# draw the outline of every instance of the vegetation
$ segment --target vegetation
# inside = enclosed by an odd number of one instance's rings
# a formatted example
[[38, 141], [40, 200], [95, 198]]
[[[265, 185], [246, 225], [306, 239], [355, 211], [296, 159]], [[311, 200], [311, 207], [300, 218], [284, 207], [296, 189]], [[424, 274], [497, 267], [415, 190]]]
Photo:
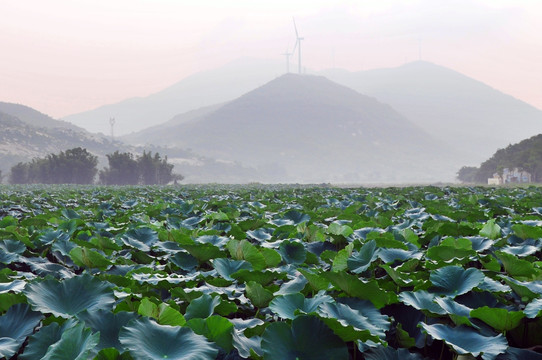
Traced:
[[149, 152], [144, 151], [142, 155], [134, 159], [134, 155], [130, 153], [121, 153], [117, 150], [115, 153], [106, 155], [110, 166], [100, 172], [100, 183], [108, 185], [134, 185], [138, 184], [147, 185], [164, 185], [174, 181], [180, 181], [183, 177], [178, 174], [173, 174], [173, 165], [167, 162], [167, 155], [163, 160], [158, 152], [153, 155]]
[[43, 158], [37, 158], [27, 163], [20, 162], [11, 168], [11, 172], [9, 180], [11, 184], [34, 184], [38, 183], [47, 184], [92, 184], [97, 171], [97, 157], [80, 147], [70, 149], [57, 154], [50, 154]]
[[524, 140], [517, 144], [511, 145], [503, 149], [499, 149], [491, 158], [481, 164], [480, 168], [472, 167], [464, 167], [459, 170], [458, 175], [458, 179], [463, 182], [471, 183], [473, 182], [484, 183], [496, 173], [500, 172], [505, 168], [517, 168], [531, 173], [533, 182], [542, 182], [542, 134]]
[[417, 187], [381, 189], [347, 189], [296, 187], [83, 187], [2, 186], [0, 196], [0, 358], [11, 359], [248, 359], [453, 359], [462, 354], [485, 360], [540, 359], [530, 348], [539, 344], [542, 327], [542, 263], [540, 259], [542, 244], [542, 189], [535, 187], [511, 189]]

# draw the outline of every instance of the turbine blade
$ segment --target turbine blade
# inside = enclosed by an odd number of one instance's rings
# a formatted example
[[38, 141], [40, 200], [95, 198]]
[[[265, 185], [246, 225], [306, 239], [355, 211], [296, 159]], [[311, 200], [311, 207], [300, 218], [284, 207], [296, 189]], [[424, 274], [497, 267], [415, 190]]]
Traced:
[[293, 22], [296, 35], [296, 38], [300, 38], [299, 37], [296, 25], [295, 18], [293, 18]]
[[294, 55], [292, 54], [296, 54], [295, 53], [298, 43], [299, 40], [296, 40], [295, 45], [293, 49], [291, 54]]

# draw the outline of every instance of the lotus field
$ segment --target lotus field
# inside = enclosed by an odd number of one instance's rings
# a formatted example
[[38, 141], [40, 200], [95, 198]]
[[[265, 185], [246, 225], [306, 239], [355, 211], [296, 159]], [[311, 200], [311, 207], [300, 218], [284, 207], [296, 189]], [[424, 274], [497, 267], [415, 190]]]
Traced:
[[542, 343], [542, 188], [481, 188], [431, 187], [338, 189], [325, 187], [253, 186], [120, 187], [0, 187], [0, 359], [102, 359], [268, 359], [272, 360], [319, 359], [542, 359], [536, 351]]

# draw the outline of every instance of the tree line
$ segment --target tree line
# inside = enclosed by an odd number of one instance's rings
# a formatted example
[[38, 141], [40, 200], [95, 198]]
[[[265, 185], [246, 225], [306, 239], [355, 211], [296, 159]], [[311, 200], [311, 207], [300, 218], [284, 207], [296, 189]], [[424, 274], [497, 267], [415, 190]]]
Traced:
[[137, 156], [131, 153], [115, 151], [114, 153], [106, 155], [109, 167], [97, 171], [98, 158], [83, 148], [78, 147], [55, 154], [50, 154], [43, 158], [36, 158], [29, 162], [20, 162], [12, 167], [8, 179], [11, 184], [93, 184], [98, 173], [98, 183], [106, 185], [152, 185], [157, 184], [162, 185], [182, 180], [183, 176], [173, 173], [173, 165], [167, 162], [167, 155], [163, 159], [158, 152], [153, 155], [150, 151]]
[[542, 134], [540, 134], [515, 144], [499, 150], [489, 159], [484, 162], [478, 167], [465, 166], [460, 169], [457, 175], [459, 180], [463, 182], [478, 183], [486, 183], [488, 178], [491, 178], [496, 173], [501, 173], [504, 168], [524, 170], [531, 174], [533, 183], [542, 181]]

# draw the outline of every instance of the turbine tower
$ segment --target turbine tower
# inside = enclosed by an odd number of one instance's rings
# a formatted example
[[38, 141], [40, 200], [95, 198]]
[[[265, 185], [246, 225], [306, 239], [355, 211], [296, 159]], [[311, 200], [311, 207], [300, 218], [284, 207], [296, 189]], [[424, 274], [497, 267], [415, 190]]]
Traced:
[[[289, 68], [289, 60], [291, 55], [293, 55], [293, 52], [291, 53], [288, 52], [288, 48], [285, 53], [281, 54], [282, 55], [286, 57], [286, 73], [290, 73]], [[294, 49], [295, 51], [295, 48]]]
[[[296, 44], [298, 52], [298, 71], [300, 75], [302, 73], [301, 56], [301, 40], [304, 40], [304, 38], [300, 37], [298, 33], [295, 21], [295, 18], [293, 18], [293, 22], [296, 35]], [[295, 46], [294, 48], [294, 53], [295, 51]]]
[[113, 141], [114, 137], [114, 126], [116, 122], [115, 118], [111, 118], [109, 119], [111, 130], [111, 138]]

